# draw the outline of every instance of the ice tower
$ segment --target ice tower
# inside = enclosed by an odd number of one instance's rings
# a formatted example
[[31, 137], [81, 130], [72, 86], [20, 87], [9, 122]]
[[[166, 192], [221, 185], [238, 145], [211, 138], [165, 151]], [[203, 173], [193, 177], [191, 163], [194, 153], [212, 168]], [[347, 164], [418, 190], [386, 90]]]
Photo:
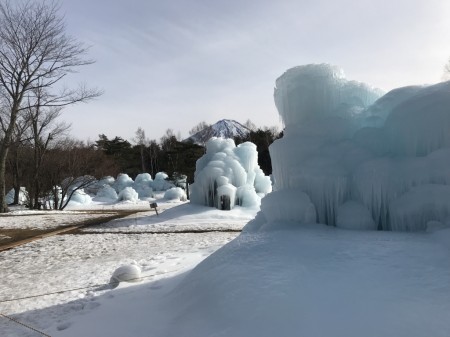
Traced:
[[424, 230], [429, 221], [450, 222], [450, 82], [441, 83], [431, 86], [418, 86], [395, 89], [382, 97], [380, 91], [362, 83], [346, 80], [343, 71], [337, 67], [323, 64], [294, 67], [277, 79], [274, 96], [277, 109], [285, 126], [284, 137], [274, 142], [270, 148], [273, 170], [274, 192], [262, 200], [261, 210], [256, 219], [247, 226], [247, 230], [277, 228], [281, 225], [305, 223], [319, 223], [346, 228], [360, 229], [407, 230]]

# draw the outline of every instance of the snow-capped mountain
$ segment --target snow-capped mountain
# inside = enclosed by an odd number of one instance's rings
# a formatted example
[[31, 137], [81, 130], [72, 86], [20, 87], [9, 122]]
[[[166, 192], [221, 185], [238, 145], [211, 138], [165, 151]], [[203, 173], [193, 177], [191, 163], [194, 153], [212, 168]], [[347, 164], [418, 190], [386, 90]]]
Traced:
[[246, 136], [251, 130], [235, 120], [223, 119], [208, 127], [200, 131], [195, 134], [184, 140], [186, 142], [192, 142], [200, 145], [204, 145], [212, 137], [233, 138], [238, 136], [242, 137]]

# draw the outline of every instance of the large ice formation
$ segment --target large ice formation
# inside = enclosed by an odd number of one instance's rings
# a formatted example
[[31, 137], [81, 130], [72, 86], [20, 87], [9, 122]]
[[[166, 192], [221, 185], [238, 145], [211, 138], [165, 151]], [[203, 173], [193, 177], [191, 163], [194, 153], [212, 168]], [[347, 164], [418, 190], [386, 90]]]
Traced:
[[256, 145], [250, 142], [246, 142], [236, 146], [233, 140], [213, 137], [206, 144], [206, 154], [197, 161], [194, 182], [190, 187], [191, 191], [190, 197], [193, 203], [214, 207], [221, 209], [231, 209], [236, 205], [247, 207], [259, 206], [262, 197], [271, 191], [271, 181], [269, 177], [264, 175], [257, 162], [257, 156]]
[[[342, 70], [334, 66], [322, 64], [296, 67], [285, 72], [276, 82], [274, 98], [282, 120], [285, 125], [284, 136], [271, 145], [270, 150], [273, 166], [274, 189], [285, 199], [294, 198], [285, 202], [279, 202], [275, 195], [262, 204], [262, 214], [257, 217], [259, 225], [252, 222], [250, 229], [277, 227], [268, 225], [279, 220], [294, 220], [298, 223], [316, 222], [346, 228], [396, 230], [402, 231], [425, 230], [427, 223], [431, 221], [445, 222], [450, 214], [450, 81], [428, 86], [410, 86], [393, 90], [379, 98], [380, 91], [360, 83], [346, 80]], [[315, 218], [310, 218], [312, 205], [315, 210]]]

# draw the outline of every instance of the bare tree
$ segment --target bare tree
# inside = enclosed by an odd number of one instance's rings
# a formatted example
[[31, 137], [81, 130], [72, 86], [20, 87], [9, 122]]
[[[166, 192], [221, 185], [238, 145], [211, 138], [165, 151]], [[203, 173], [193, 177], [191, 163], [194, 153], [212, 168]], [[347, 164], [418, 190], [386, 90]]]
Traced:
[[446, 81], [450, 80], [450, 58], [444, 67], [444, 72], [442, 78], [442, 80]]
[[209, 127], [211, 125], [207, 124], [204, 120], [196, 125], [189, 131], [189, 135], [191, 136]]
[[45, 106], [46, 97], [44, 89], [36, 89], [33, 99], [28, 98], [27, 103], [28, 107], [25, 111], [25, 118], [30, 126], [29, 131], [29, 137], [33, 153], [31, 180], [27, 188], [29, 195], [29, 208], [37, 208], [39, 204], [39, 198], [41, 197], [40, 176], [42, 164], [47, 151], [52, 141], [63, 135], [71, 126], [63, 122], [56, 123], [56, 120], [61, 114], [62, 107]]
[[247, 119], [247, 120], [244, 124], [244, 126], [248, 128], [248, 129], [252, 131], [256, 131], [258, 129], [256, 125], [249, 119]]
[[[3, 137], [0, 147], [0, 212], [7, 211], [5, 200], [5, 174], [6, 160], [11, 144], [14, 128], [19, 118], [30, 106], [24, 106], [24, 101], [35, 96], [36, 91], [44, 90], [46, 92], [45, 101], [41, 102], [42, 106], [51, 107], [60, 107], [78, 102], [84, 102], [100, 95], [100, 91], [82, 86], [75, 89], [67, 89], [60, 85], [61, 80], [68, 74], [74, 71], [77, 67], [93, 63], [93, 61], [85, 58], [88, 49], [82, 44], [66, 34], [63, 18], [58, 12], [59, 8], [57, 4], [46, 2], [36, 2], [31, 0], [14, 2], [5, 0], [0, 5], [0, 99], [8, 109], [1, 117], [0, 123], [3, 133]], [[57, 83], [60, 89], [56, 90]]]
[[139, 146], [140, 150], [142, 173], [148, 172], [147, 171], [145, 163], [145, 158], [144, 153], [145, 155], [145, 149], [148, 143], [148, 140], [146, 139], [145, 132], [141, 127], [138, 127], [137, 131], [135, 133], [135, 138], [133, 138], [133, 141]]

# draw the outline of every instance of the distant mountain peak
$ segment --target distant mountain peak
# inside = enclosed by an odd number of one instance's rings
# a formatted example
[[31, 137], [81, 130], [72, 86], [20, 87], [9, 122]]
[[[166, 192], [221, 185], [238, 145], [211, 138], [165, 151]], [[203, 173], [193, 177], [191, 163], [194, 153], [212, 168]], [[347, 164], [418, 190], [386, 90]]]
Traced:
[[209, 139], [213, 137], [230, 138], [240, 137], [244, 137], [251, 131], [247, 127], [240, 123], [234, 120], [227, 119], [223, 119], [210, 126], [196, 133], [183, 141], [186, 142], [192, 142], [200, 145], [204, 145]]

